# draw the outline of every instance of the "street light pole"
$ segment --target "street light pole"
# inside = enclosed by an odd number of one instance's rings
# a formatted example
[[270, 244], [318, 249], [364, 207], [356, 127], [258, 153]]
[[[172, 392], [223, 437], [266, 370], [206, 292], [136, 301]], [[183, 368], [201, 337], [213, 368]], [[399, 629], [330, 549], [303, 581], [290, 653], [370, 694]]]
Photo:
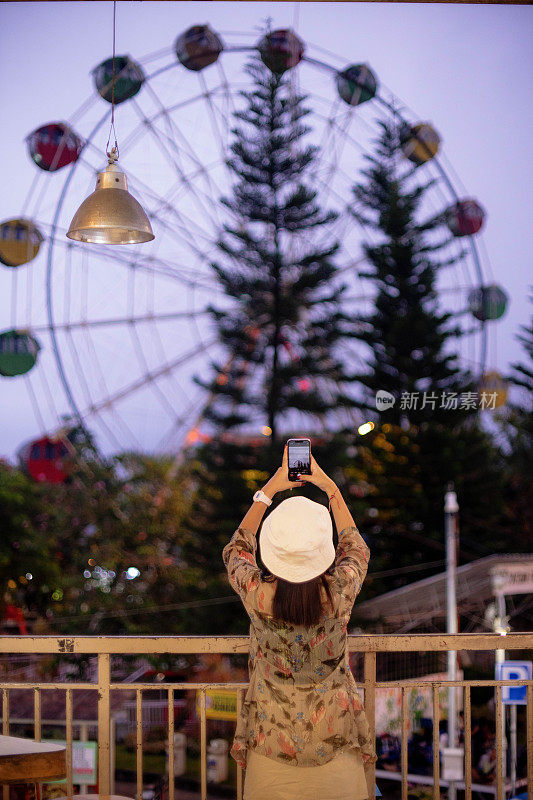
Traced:
[[[459, 507], [456, 494], [453, 489], [454, 485], [450, 481], [445, 497], [444, 510], [445, 516], [446, 554], [446, 587], [447, 609], [447, 634], [457, 634], [457, 608], [456, 585], [458, 515]], [[448, 748], [456, 747], [457, 729], [456, 687], [450, 685], [448, 695]], [[449, 681], [455, 681], [457, 677], [457, 651], [448, 650], [447, 675]], [[456, 800], [456, 782], [450, 779], [448, 795], [449, 800]]]

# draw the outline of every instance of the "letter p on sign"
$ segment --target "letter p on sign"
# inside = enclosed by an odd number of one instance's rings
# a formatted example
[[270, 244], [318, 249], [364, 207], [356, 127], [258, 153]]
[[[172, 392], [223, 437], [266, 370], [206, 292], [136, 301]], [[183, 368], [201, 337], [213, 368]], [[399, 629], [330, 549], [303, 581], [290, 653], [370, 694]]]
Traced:
[[[533, 674], [532, 661], [505, 661], [496, 665], [496, 680], [531, 680]], [[502, 686], [502, 702], [509, 705], [516, 704], [525, 705], [527, 701], [527, 690], [526, 686]]]

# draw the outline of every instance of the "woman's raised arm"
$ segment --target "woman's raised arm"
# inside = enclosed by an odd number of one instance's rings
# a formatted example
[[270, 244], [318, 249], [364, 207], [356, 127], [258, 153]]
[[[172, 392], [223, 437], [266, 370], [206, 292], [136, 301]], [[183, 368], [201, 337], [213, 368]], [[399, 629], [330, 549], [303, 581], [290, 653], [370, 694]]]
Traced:
[[332, 479], [319, 467], [313, 455], [311, 458], [311, 475], [297, 475], [301, 481], [312, 483], [325, 492], [328, 496], [329, 506], [334, 518], [338, 533], [342, 532], [346, 528], [351, 526], [355, 527], [355, 523], [351, 514], [338, 488]]
[[367, 573], [370, 550], [358, 530], [354, 520], [344, 500], [340, 491], [334, 482], [319, 466], [313, 456], [311, 462], [311, 476], [302, 475], [298, 476], [302, 481], [312, 483], [327, 493], [331, 512], [334, 518], [339, 538], [335, 559], [336, 572], [342, 589], [343, 598], [342, 609], [350, 610]]

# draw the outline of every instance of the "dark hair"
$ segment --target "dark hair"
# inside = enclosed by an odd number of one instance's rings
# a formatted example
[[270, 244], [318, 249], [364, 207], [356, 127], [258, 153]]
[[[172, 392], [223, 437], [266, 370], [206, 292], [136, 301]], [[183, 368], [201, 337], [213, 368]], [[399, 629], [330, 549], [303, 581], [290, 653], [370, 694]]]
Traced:
[[291, 624], [309, 626], [318, 624], [323, 612], [323, 606], [319, 587], [324, 586], [330, 606], [333, 610], [333, 601], [329, 585], [326, 578], [327, 573], [333, 573], [333, 565], [327, 571], [309, 581], [297, 583], [290, 582], [269, 573], [262, 575], [266, 581], [277, 580], [273, 604], [273, 614], [274, 618]]

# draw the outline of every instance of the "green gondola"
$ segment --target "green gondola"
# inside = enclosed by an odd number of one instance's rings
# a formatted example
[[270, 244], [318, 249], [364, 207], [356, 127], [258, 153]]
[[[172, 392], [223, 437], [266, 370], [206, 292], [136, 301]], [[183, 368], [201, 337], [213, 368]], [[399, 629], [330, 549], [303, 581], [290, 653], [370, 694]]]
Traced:
[[343, 101], [350, 105], [355, 106], [359, 105], [373, 98], [377, 92], [378, 84], [377, 78], [368, 65], [364, 64], [355, 64], [336, 74], [336, 84], [339, 95]]
[[0, 333], [0, 375], [7, 377], [13, 377], [24, 374], [30, 371], [36, 363], [39, 352], [41, 348], [37, 340], [27, 331], [13, 329]]
[[[145, 75], [140, 65], [127, 56], [115, 56], [115, 79], [114, 100], [115, 104], [119, 104], [135, 96], [140, 90], [145, 80]], [[111, 104], [113, 97], [113, 58], [109, 58], [100, 63], [92, 72], [96, 88], [103, 99]]]

